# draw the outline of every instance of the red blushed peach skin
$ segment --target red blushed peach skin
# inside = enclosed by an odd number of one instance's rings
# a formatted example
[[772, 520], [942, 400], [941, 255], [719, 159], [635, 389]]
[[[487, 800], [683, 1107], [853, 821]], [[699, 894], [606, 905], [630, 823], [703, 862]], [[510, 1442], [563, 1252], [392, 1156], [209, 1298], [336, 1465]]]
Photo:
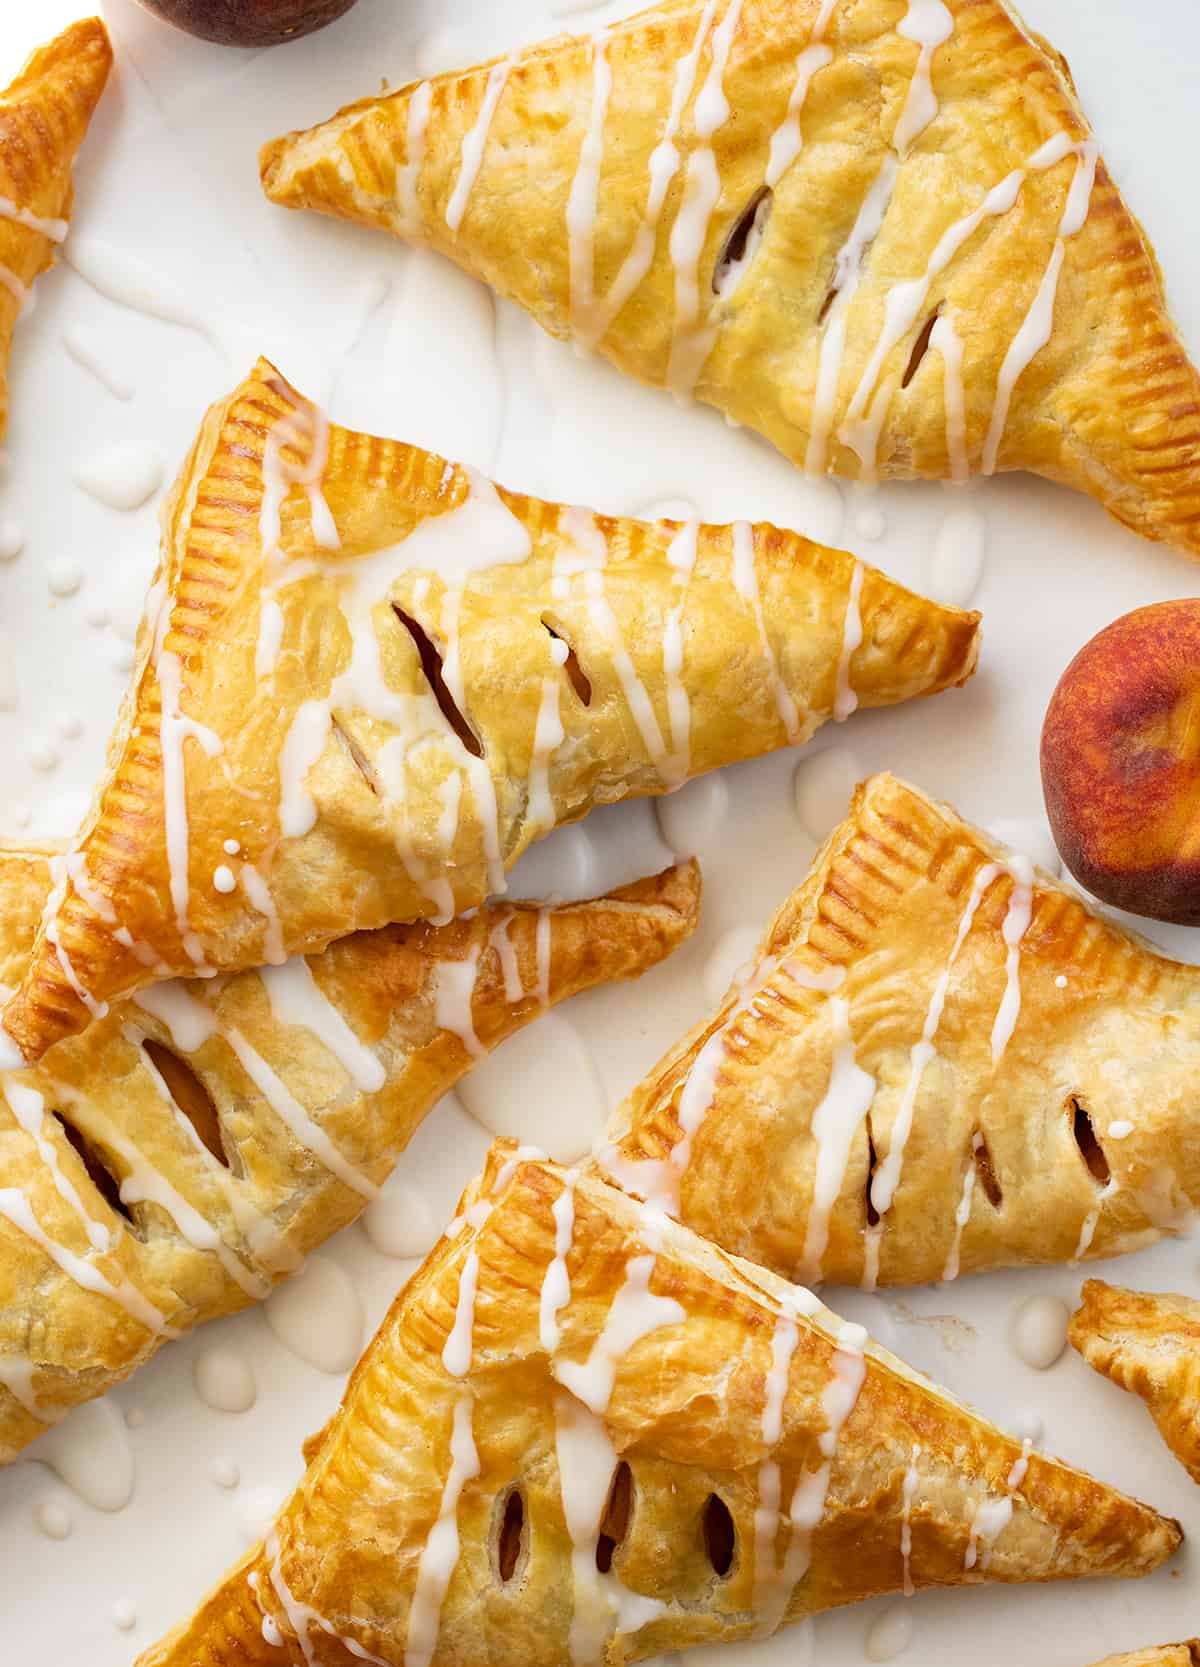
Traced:
[[1043, 728], [1041, 754], [1043, 787], [1050, 824], [1064, 862], [1076, 879], [1101, 900], [1145, 916], [1190, 925], [1200, 924], [1200, 598], [1147, 606], [1123, 616], [1093, 638], [1068, 666], [1051, 700]]

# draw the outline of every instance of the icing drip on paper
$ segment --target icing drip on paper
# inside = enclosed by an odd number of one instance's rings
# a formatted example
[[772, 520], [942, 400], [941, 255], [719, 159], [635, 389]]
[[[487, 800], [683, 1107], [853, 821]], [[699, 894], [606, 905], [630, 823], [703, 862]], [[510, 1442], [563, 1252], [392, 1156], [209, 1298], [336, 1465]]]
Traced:
[[465, 136], [462, 144], [458, 177], [445, 211], [446, 222], [452, 233], [459, 230], [478, 176], [493, 119], [515, 61], [509, 58], [494, 65], [489, 73], [483, 101], [475, 123]]

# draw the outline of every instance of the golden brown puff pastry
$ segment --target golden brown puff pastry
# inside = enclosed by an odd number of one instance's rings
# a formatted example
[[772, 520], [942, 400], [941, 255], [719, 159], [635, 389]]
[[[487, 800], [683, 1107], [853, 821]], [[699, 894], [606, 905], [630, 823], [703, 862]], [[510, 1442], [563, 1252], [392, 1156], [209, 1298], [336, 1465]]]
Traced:
[[1180, 1544], [1178, 1525], [1003, 1434], [824, 1308], [812, 1294], [735, 1258], [592, 1176], [527, 1159], [500, 1141], [443, 1239], [405, 1289], [354, 1373], [338, 1413], [306, 1447], [309, 1470], [267, 1537], [206, 1601], [192, 1621], [142, 1658], [142, 1667], [377, 1661], [393, 1667], [610, 1667], [688, 1646], [749, 1639], [806, 1616], [879, 1593], [989, 1579], [1010, 1582], [1150, 1573]]
[[1169, 1645], [1126, 1654], [1112, 1656], [1097, 1664], [1096, 1667], [1200, 1667], [1200, 1638], [1176, 1645]]
[[1083, 1287], [1082, 1304], [1070, 1322], [1069, 1339], [1090, 1366], [1122, 1388], [1143, 1398], [1167, 1444], [1195, 1481], [1200, 1484], [1200, 1302], [1180, 1295], [1141, 1293], [1089, 1279]]
[[1200, 972], [1154, 953], [944, 805], [884, 774], [858, 788], [848, 815], [766, 931], [754, 969], [669, 1053], [616, 1111], [600, 1159], [611, 1175], [727, 1248], [804, 1281], [909, 1286], [1004, 1265], [1063, 1262], [1132, 1251], [1185, 1224], [1200, 1201], [1200, 1121], [1194, 1103], [1200, 1060]]
[[15, 325], [34, 279], [53, 263], [55, 248], [66, 236], [72, 203], [72, 166], [107, 80], [113, 55], [105, 26], [98, 17], [78, 22], [32, 54], [17, 78], [0, 95], [0, 439], [6, 430], [8, 413], [7, 366]]
[[994, 0], [669, 0], [637, 17], [356, 103], [319, 127], [269, 143], [261, 154], [264, 186], [272, 200], [365, 222], [441, 251], [527, 310], [551, 333], [598, 350], [637, 377], [713, 404], [816, 475], [963, 478], [975, 471], [1027, 468], [1090, 493], [1137, 531], [1200, 553], [1200, 384], [1169, 317], [1152, 249], [1106, 171], [1061, 59]]
[[[699, 871], [689, 863], [591, 902], [555, 907], [488, 905], [469, 921], [388, 928], [345, 938], [318, 956], [209, 984], [161, 984], [58, 1047], [33, 1071], [0, 1076], [0, 1463], [72, 1407], [105, 1391], [153, 1353], [163, 1339], [261, 1298], [309, 1252], [364, 1210], [427, 1112], [478, 1057], [557, 1002], [586, 987], [643, 973], [689, 935], [699, 915]], [[19, 978], [52, 875], [48, 852], [0, 849], [0, 980]]]
[[806, 738], [824, 720], [962, 683], [975, 667], [979, 618], [920, 598], [849, 556], [769, 526], [706, 527], [605, 517], [500, 491], [477, 474], [407, 445], [332, 427], [264, 361], [231, 398], [213, 408], [165, 510], [163, 555], [125, 705], [63, 889], [50, 902], [28, 972], [3, 1021], [30, 1063], [57, 1037], [80, 1030], [103, 1003], [164, 975], [257, 965], [393, 919], [448, 918], [504, 889], [506, 871], [533, 839], [603, 803], [665, 791], [695, 774]]

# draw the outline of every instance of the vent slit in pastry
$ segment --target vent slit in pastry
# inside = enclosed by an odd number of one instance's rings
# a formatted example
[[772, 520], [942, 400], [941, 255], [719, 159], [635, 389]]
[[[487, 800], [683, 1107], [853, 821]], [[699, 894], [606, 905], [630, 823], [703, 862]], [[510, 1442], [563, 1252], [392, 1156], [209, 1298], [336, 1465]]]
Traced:
[[483, 758], [483, 747], [468, 718], [460, 708], [447, 684], [443, 655], [420, 623], [397, 605], [393, 603], [393, 613], [410, 635], [417, 650], [422, 671], [444, 718], [467, 751], [477, 758]]
[[227, 1169], [231, 1167], [230, 1157], [225, 1144], [219, 1113], [210, 1090], [192, 1065], [180, 1054], [152, 1037], [145, 1036], [141, 1041], [141, 1048], [151, 1067], [156, 1072], [179, 1115], [188, 1123], [201, 1145], [216, 1161]]
[[751, 199], [731, 229], [714, 270], [712, 284], [714, 294], [727, 299], [739, 285], [762, 243], [773, 206], [773, 192], [765, 184]]
[[1111, 1169], [1103, 1147], [1098, 1138], [1091, 1114], [1078, 1096], [1071, 1096], [1067, 1103], [1067, 1109], [1072, 1121], [1072, 1134], [1081, 1157], [1099, 1187], [1108, 1187], [1112, 1179]]
[[732, 1570], [737, 1548], [736, 1527], [728, 1506], [718, 1494], [712, 1493], [705, 1502], [702, 1518], [702, 1530], [705, 1552], [714, 1573], [720, 1578], [726, 1578]]
[[583, 668], [576, 648], [563, 634], [562, 630], [543, 617], [542, 623], [550, 636], [561, 645], [563, 671], [574, 693], [584, 707], [590, 707], [592, 699], [592, 684]]
[[[621, 519], [519, 496], [425, 451], [332, 426], [264, 362], [230, 398], [213, 407], [165, 510], [162, 556], [129, 692], [88, 824], [49, 905], [29, 969], [3, 1015], [4, 1031], [27, 1062], [92, 1020], [99, 1006], [168, 976], [230, 971], [320, 951], [337, 935], [418, 917], [444, 922], [504, 890], [508, 871], [533, 841], [601, 804], [668, 791], [696, 774], [807, 739], [821, 723], [965, 682], [975, 668], [978, 617], [917, 598], [850, 556], [765, 524], [718, 527]], [[232, 831], [241, 841], [233, 891], [213, 884]], [[572, 648], [587, 683], [567, 692]], [[339, 728], [377, 780], [374, 793]]]
[[[970, 1584], [980, 1570], [999, 1583], [1149, 1573], [1180, 1545], [1179, 1526], [1003, 1434], [825, 1309], [813, 1295], [709, 1244], [590, 1175], [576, 1176], [498, 1142], [451, 1229], [403, 1291], [350, 1381], [340, 1409], [308, 1450], [309, 1469], [270, 1531], [178, 1631], [143, 1656], [141, 1667], [194, 1667], [194, 1663], [364, 1659], [458, 1667], [589, 1667], [755, 1637], [835, 1606], [894, 1591]], [[495, 1575], [496, 1502], [517, 1487], [536, 1536], [507, 1587]], [[554, 1351], [542, 1344], [543, 1287], [562, 1252], [560, 1199], [570, 1193], [567, 1289]], [[600, 1412], [568, 1391], [569, 1366], [605, 1358]], [[446, 1355], [470, 1308], [470, 1345]], [[469, 1306], [462, 1305], [463, 1273], [473, 1269]]]
[[929, 349], [932, 337], [940, 315], [940, 307], [929, 314], [915, 339], [910, 356], [901, 380], [901, 390], [907, 389], [916, 375]]
[[348, 732], [340, 720], [334, 715], [331, 720], [331, 730], [334, 737], [340, 745], [370, 791], [376, 797], [381, 797], [383, 790], [378, 773], [364, 750]]
[[634, 1487], [632, 1472], [628, 1463], [622, 1460], [614, 1470], [601, 1515], [595, 1550], [595, 1566], [600, 1573], [606, 1575], [611, 1572], [614, 1558], [628, 1535], [633, 1515]]
[[495, 1551], [497, 1573], [502, 1584], [507, 1584], [516, 1578], [528, 1553], [528, 1530], [523, 1495], [520, 1488], [512, 1488], [504, 1498], [498, 1516]]
[[85, 1133], [58, 1110], [50, 1114], [62, 1129], [63, 1136], [81, 1162], [90, 1181], [105, 1204], [113, 1213], [122, 1218], [135, 1235], [141, 1233], [137, 1221], [121, 1194], [121, 1181], [102, 1151]]
[[[1024, 467], [1098, 497], [1115, 517], [1145, 534], [1200, 552], [1200, 381], [1173, 326], [1151, 247], [1108, 176], [1062, 60], [998, 0], [950, 0], [949, 4], [796, 5], [790, 0], [671, 0], [584, 38], [560, 36], [516, 55], [360, 101], [318, 127], [268, 143], [260, 162], [270, 199], [367, 224], [440, 252], [529, 312], [550, 333], [598, 350], [632, 376], [709, 402], [812, 471], [861, 478], [948, 478]], [[915, 350], [931, 312], [941, 364]], [[771, 212], [746, 231], [746, 214], [766, 189]], [[928, 362], [904, 384], [914, 357]], [[745, 239], [745, 259], [727, 257]]]
[[984, 1195], [993, 1210], [998, 1210], [1002, 1207], [1004, 1197], [1002, 1188], [993, 1163], [986, 1139], [981, 1132], [977, 1131], [972, 1138], [972, 1165]]

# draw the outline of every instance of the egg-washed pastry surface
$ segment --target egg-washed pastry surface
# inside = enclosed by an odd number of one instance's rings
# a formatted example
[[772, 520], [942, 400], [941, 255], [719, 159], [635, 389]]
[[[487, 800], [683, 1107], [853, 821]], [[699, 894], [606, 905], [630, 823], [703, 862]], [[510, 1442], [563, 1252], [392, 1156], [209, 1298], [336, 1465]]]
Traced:
[[413, 918], [448, 919], [505, 888], [505, 872], [532, 840], [600, 804], [665, 791], [701, 772], [805, 739], [825, 719], [939, 690], [971, 676], [978, 648], [978, 615], [935, 606], [845, 554], [766, 525], [706, 526], [605, 517], [504, 492], [469, 470], [407, 445], [333, 427], [263, 361], [232, 397], [213, 408], [165, 509], [163, 558], [104, 774], [4, 1025], [30, 1064], [59, 1036], [82, 1029], [109, 1000], [166, 975], [240, 968], [315, 949], [350, 931]]
[[142, 1667], [374, 1661], [393, 1667], [610, 1667], [693, 1645], [752, 1639], [798, 1619], [869, 1595], [987, 1579], [1004, 1582], [1149, 1574], [1179, 1545], [1178, 1525], [1001, 1433], [824, 1308], [810, 1293], [736, 1259], [596, 1178], [523, 1157], [499, 1142], [443, 1239], [401, 1295], [353, 1375], [339, 1411], [306, 1449], [309, 1470], [269, 1533], [179, 1631], [142, 1657]]
[[713, 1014], [680, 1041], [616, 1110], [599, 1159], [609, 1174], [727, 1248], [802, 1281], [909, 1286], [1007, 1265], [1074, 1261], [1132, 1251], [1188, 1224], [1200, 1202], [1200, 1123], [1193, 1090], [1200, 1066], [1200, 972], [1160, 956], [954, 812], [885, 774], [862, 785], [804, 881], [768, 926], [755, 963]]
[[56, 248], [66, 238], [73, 199], [72, 166], [106, 83], [113, 57], [106, 29], [98, 17], [78, 22], [32, 54], [16, 79], [0, 93], [0, 440], [8, 424], [7, 366], [15, 327], [37, 276], [53, 263]]
[[1069, 1340], [1092, 1368], [1145, 1402], [1166, 1443], [1196, 1482], [1200, 1484], [1200, 1302], [1182, 1295], [1146, 1293], [1115, 1287], [1098, 1280], [1086, 1281], [1080, 1307], [1071, 1320]]
[[[667, 956], [697, 924], [700, 886], [696, 866], [688, 863], [590, 902], [552, 907], [488, 905], [468, 921], [386, 928], [349, 937], [312, 957], [215, 982], [163, 983], [54, 1049], [34, 1071], [0, 1075], [0, 1463], [73, 1407], [104, 1392], [151, 1355], [163, 1340], [262, 1297], [312, 1250], [367, 1207], [425, 1115], [478, 1058], [553, 1003], [600, 982], [637, 976]], [[0, 981], [19, 977], [52, 876], [49, 852], [0, 848]]]
[[527, 310], [551, 333], [600, 351], [635, 376], [714, 404], [814, 474], [965, 479], [972, 472], [1027, 468], [1090, 493], [1137, 531], [1200, 553], [1200, 383], [1169, 317], [1152, 248], [1108, 175], [1062, 59], [998, 0], [671, 0], [636, 17], [356, 103], [316, 128], [268, 143], [261, 156], [265, 189], [272, 200], [365, 222], [443, 252]]
[[1179, 1644], [1163, 1646], [1136, 1652], [1112, 1656], [1097, 1664], [1096, 1667], [1200, 1667], [1200, 1638]]

